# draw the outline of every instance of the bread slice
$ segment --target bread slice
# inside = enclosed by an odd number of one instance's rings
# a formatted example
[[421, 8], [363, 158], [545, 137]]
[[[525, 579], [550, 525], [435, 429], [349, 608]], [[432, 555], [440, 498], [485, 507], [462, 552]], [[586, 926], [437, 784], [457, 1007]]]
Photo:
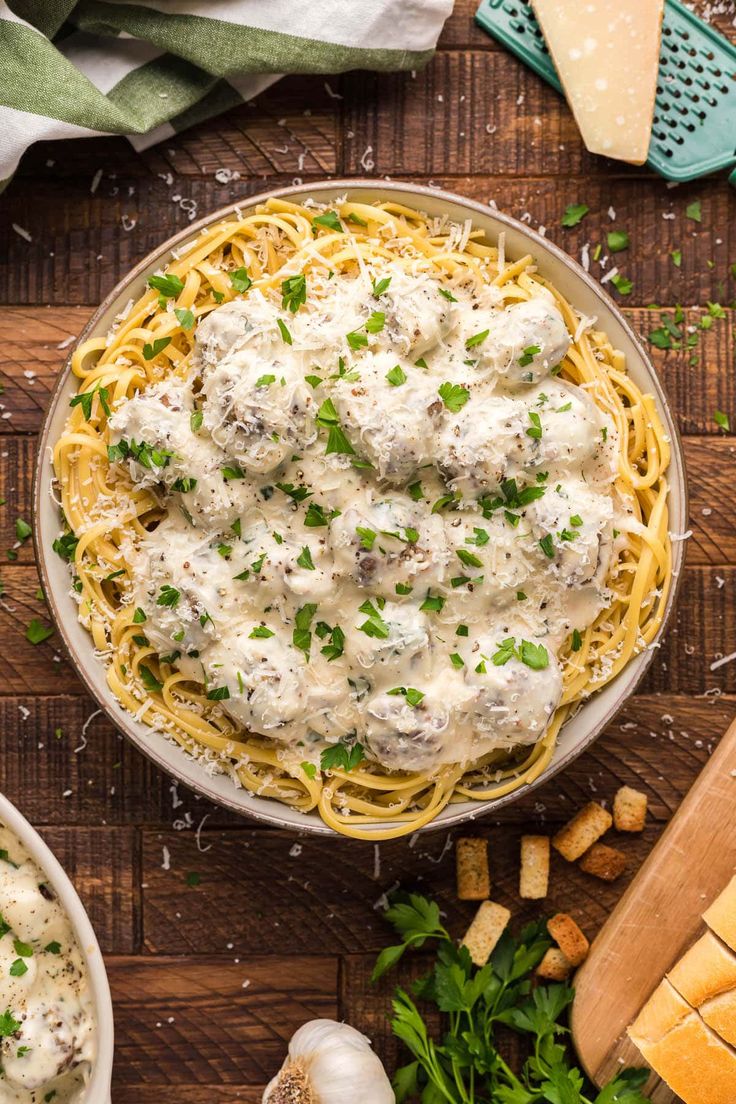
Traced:
[[686, 1104], [733, 1104], [736, 1100], [736, 1054], [701, 1018], [676, 991], [664, 978], [627, 1032], [651, 1067]]
[[508, 909], [492, 901], [484, 900], [480, 906], [462, 941], [469, 951], [472, 962], [477, 966], [485, 965], [499, 940], [510, 919], [511, 914]]
[[712, 932], [707, 931], [683, 956], [667, 975], [668, 979], [675, 988], [693, 1007], [698, 1008], [708, 1000], [722, 993], [736, 988], [736, 957]]
[[699, 1012], [705, 1023], [717, 1032], [719, 1036], [732, 1046], [736, 1047], [736, 989], [731, 989], [707, 1001], [699, 1007]]
[[736, 874], [719, 896], [703, 914], [703, 918], [708, 926], [732, 951], [736, 952]]
[[614, 825], [618, 831], [635, 832], [641, 832], [645, 825], [648, 801], [647, 795], [628, 786], [621, 786], [614, 797], [613, 811]]

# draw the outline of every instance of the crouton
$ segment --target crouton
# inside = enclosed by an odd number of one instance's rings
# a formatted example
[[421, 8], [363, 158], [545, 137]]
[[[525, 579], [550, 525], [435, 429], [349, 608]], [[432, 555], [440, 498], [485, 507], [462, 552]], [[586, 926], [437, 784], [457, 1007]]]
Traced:
[[573, 918], [567, 914], [559, 913], [552, 917], [547, 923], [547, 928], [550, 935], [559, 947], [572, 966], [579, 966], [587, 956], [589, 948], [589, 942]]
[[502, 906], [491, 901], [483, 901], [479, 908], [462, 941], [469, 951], [473, 963], [477, 966], [485, 965], [509, 921], [511, 915], [509, 910]]
[[457, 895], [460, 900], [484, 900], [490, 896], [490, 880], [486, 840], [481, 838], [466, 838], [458, 838], [456, 845], [456, 861]]
[[520, 896], [525, 899], [542, 899], [547, 895], [549, 879], [550, 851], [550, 842], [549, 837], [536, 835], [524, 835], [521, 840]]
[[593, 845], [585, 854], [579, 862], [580, 869], [589, 874], [606, 881], [614, 881], [623, 873], [627, 864], [627, 858], [625, 854], [617, 849], [598, 842]]
[[647, 795], [628, 786], [623, 786], [616, 793], [613, 805], [613, 815], [615, 828], [619, 831], [632, 832], [641, 832], [645, 825], [647, 806]]
[[558, 947], [551, 947], [546, 952], [536, 970], [537, 977], [553, 981], [563, 981], [568, 978], [573, 968], [571, 963]]
[[584, 854], [611, 826], [613, 822], [611, 814], [597, 803], [591, 802], [582, 809], [553, 837], [552, 844], [567, 861], [574, 862]]

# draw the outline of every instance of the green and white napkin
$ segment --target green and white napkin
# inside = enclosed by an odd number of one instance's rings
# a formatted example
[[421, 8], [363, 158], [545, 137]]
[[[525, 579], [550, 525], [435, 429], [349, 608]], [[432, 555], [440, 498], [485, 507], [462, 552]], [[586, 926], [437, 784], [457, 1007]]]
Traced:
[[11, 176], [27, 146], [38, 140], [125, 134], [140, 150], [256, 95], [286, 73], [337, 73], [352, 69], [397, 70], [419, 69], [429, 61], [454, 0], [126, 0], [0, 0], [0, 183]]

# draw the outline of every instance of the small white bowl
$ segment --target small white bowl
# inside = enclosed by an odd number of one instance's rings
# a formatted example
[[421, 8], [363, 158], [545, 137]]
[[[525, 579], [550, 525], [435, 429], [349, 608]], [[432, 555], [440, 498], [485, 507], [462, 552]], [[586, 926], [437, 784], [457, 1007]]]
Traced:
[[[344, 195], [361, 203], [394, 200], [434, 216], [445, 215], [458, 223], [469, 219], [494, 242], [504, 232], [506, 256], [513, 258], [532, 252], [541, 270], [580, 313], [597, 318], [598, 326], [625, 355], [629, 373], [640, 389], [653, 393], [671, 443], [672, 457], [668, 475], [670, 528], [675, 534], [685, 531], [688, 513], [683, 455], [677, 427], [659, 379], [638, 338], [606, 291], [561, 249], [520, 222], [489, 207], [442, 190], [403, 183], [363, 180], [339, 180], [320, 185], [301, 185], [263, 193], [217, 211], [168, 240], [136, 266], [106, 298], [78, 339], [106, 333], [127, 302], [143, 294], [148, 276], [169, 262], [172, 248], [179, 248], [212, 224], [239, 211], [246, 212], [270, 198], [286, 198], [299, 202], [310, 198], [327, 204]], [[168, 773], [216, 803], [271, 825], [326, 835], [334, 834], [315, 813], [303, 814], [283, 804], [237, 788], [228, 775], [210, 775], [176, 745], [124, 711], [107, 686], [103, 664], [95, 657], [91, 637], [78, 622], [76, 605], [71, 598], [68, 568], [50, 548], [60, 529], [57, 505], [52, 496], [52, 447], [63, 430], [76, 384], [68, 363], [57, 382], [41, 433], [34, 488], [36, 557], [47, 602], [72, 661], [87, 688], [115, 724], [142, 751]], [[655, 644], [632, 660], [613, 682], [591, 697], [562, 729], [551, 764], [535, 783], [487, 803], [471, 801], [448, 805], [425, 830], [444, 828], [494, 811], [543, 784], [590, 745], [621, 708], [649, 667], [671, 614], [682, 573], [685, 541], [673, 542], [673, 580], [662, 625]]]
[[95, 1018], [96, 1054], [92, 1067], [92, 1075], [84, 1096], [85, 1104], [110, 1104], [114, 1045], [114, 1026], [111, 996], [102, 954], [95, 933], [74, 886], [53, 853], [39, 834], [8, 799], [0, 793], [0, 822], [15, 835], [34, 861], [47, 877], [72, 925], [87, 967]]

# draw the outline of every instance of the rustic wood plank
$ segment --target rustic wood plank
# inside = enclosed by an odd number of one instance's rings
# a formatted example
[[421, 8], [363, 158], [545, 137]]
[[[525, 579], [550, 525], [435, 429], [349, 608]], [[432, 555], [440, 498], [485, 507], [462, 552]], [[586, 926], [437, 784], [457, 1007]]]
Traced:
[[[651, 333], [662, 326], [662, 319], [673, 311], [626, 307], [623, 312], [641, 336], [666, 387], [677, 415], [681, 431], [688, 434], [718, 434], [722, 432], [713, 420], [714, 410], [731, 411], [733, 429], [736, 433], [736, 378], [733, 372], [722, 371], [722, 366], [733, 364], [736, 357], [734, 338], [734, 310], [727, 309], [725, 318], [715, 319], [709, 329], [702, 329], [701, 324], [708, 311], [700, 308], [685, 310], [681, 329], [687, 334], [693, 326], [699, 342], [693, 349], [661, 351], [648, 340]], [[11, 418], [0, 418], [0, 435], [37, 432], [56, 376], [65, 364], [70, 346], [60, 348], [69, 337], [78, 335], [93, 312], [91, 306], [73, 307], [7, 307], [0, 312], [0, 382], [5, 390], [0, 395], [0, 412], [10, 412]], [[695, 366], [690, 363], [693, 354], [699, 359]]]
[[303, 1022], [316, 1017], [333, 1017], [336, 1012], [337, 960], [324, 955], [308, 958], [244, 957], [235, 963], [224, 949], [222, 957], [158, 958], [134, 957], [112, 958], [107, 963], [116, 1012], [116, 1053], [115, 1100], [133, 1100], [132, 1086], [155, 1086], [161, 1093], [157, 1100], [174, 1102], [183, 1099], [171, 1093], [181, 1085], [251, 1086], [265, 1083], [280, 1068], [290, 1036]]
[[[679, 605], [667, 636], [645, 680], [646, 692], [700, 693], [717, 686], [727, 692], [736, 692], [736, 662], [711, 672], [708, 664], [733, 651], [734, 596], [736, 585], [736, 568], [694, 564], [685, 568]], [[26, 640], [25, 631], [32, 617], [48, 621], [43, 602], [38, 599], [38, 577], [32, 566], [11, 565], [2, 572], [6, 595], [0, 602], [0, 636], [8, 642], [6, 650], [7, 674], [0, 688], [0, 694], [74, 693], [83, 692], [70, 664], [61, 651], [57, 633], [43, 644], [33, 646]], [[690, 657], [696, 654], [700, 658], [695, 664]]]
[[[167, 954], [216, 953], [232, 942], [236, 953], [266, 953], [277, 931], [280, 945], [295, 954], [316, 953], [327, 944], [338, 953], [377, 952], [387, 940], [375, 908], [386, 888], [400, 884], [434, 895], [450, 915], [459, 913], [461, 925], [474, 906], [455, 903], [454, 865], [448, 832], [357, 847], [352, 841], [299, 837], [291, 833], [244, 829], [203, 832], [199, 842], [191, 833], [143, 832], [144, 940], [148, 951]], [[734, 699], [715, 703], [669, 697], [636, 697], [593, 748], [545, 787], [468, 830], [490, 838], [493, 891], [524, 920], [534, 915], [534, 903], [518, 901], [518, 840], [523, 831], [553, 832], [589, 799], [610, 802], [619, 784], [631, 784], [648, 793], [651, 815], [645, 835], [622, 837], [621, 847], [631, 856], [629, 874], [633, 874], [705, 762], [736, 709]], [[557, 909], [579, 911], [593, 931], [619, 896], [622, 884], [603, 885], [555, 856], [550, 903]], [[187, 876], [194, 871], [202, 878], [198, 887], [187, 887]], [[273, 893], [274, 871], [278, 871], [279, 893]], [[660, 766], [667, 759], [666, 775]]]
[[115, 1094], [115, 1104], [211, 1104], [215, 1101], [219, 1104], [261, 1104], [262, 1098], [266, 1085], [223, 1085], [219, 1082], [207, 1084], [192, 1085], [178, 1084], [169, 1086], [137, 1083], [121, 1084], [116, 1076], [113, 1081]]
[[[399, 177], [430, 175], [434, 183], [487, 204], [492, 200], [506, 212], [547, 228], [548, 235], [577, 257], [587, 241], [592, 248], [612, 226], [607, 214], [609, 206], [617, 211], [616, 227], [628, 231], [633, 247], [616, 258], [619, 269], [634, 281], [634, 291], [621, 302], [626, 307], [661, 302], [701, 303], [734, 297], [734, 285], [727, 268], [736, 258], [736, 230], [730, 214], [732, 198], [728, 183], [715, 177], [667, 191], [660, 180], [618, 174], [599, 177], [574, 175], [563, 169], [558, 177], [534, 176], [515, 178], [494, 161], [480, 176], [463, 176], [463, 162], [441, 151], [419, 149], [391, 123], [383, 132], [370, 114], [363, 132], [348, 130], [355, 137], [345, 140], [355, 147], [349, 171], [366, 175], [386, 173]], [[189, 225], [189, 217], [172, 195], [193, 200], [200, 215], [268, 188], [290, 183], [292, 178], [242, 179], [223, 186], [209, 176], [175, 180], [171, 185], [158, 178], [133, 178], [121, 178], [120, 196], [70, 195], [70, 185], [58, 178], [42, 181], [47, 201], [29, 210], [25, 194], [15, 182], [7, 189], [0, 221], [0, 301], [18, 304], [97, 303], [134, 264], [170, 234]], [[585, 201], [591, 212], [575, 229], [563, 229], [559, 223], [567, 204]], [[697, 197], [702, 201], [702, 224], [684, 218], [685, 206]], [[360, 159], [370, 144], [374, 167], [368, 172], [360, 167]], [[12, 230], [15, 222], [32, 233], [30, 244]], [[482, 154], [480, 147], [466, 158], [469, 171]], [[669, 253], [682, 250], [682, 266], [676, 269]], [[423, 134], [441, 130], [425, 118], [421, 128]], [[416, 110], [408, 108], [408, 125], [416, 126]], [[603, 275], [604, 270], [593, 264], [594, 275]], [[458, 175], [446, 174], [448, 163]]]
[[[63, 827], [57, 825], [40, 827], [41, 834], [62, 865], [74, 884], [94, 926], [103, 954], [127, 954], [139, 950], [140, 876], [137, 835], [135, 828]], [[24, 815], [32, 815], [22, 798], [18, 803]], [[58, 805], [63, 805], [63, 798], [57, 798]]]
[[123, 179], [172, 174], [178, 177], [217, 176], [226, 184], [231, 173], [239, 173], [241, 177], [267, 177], [275, 174], [296, 175], [334, 175], [340, 170], [336, 157], [340, 119], [340, 77], [326, 78], [333, 95], [327, 89], [325, 76], [292, 76], [283, 79], [255, 99], [139, 153], [124, 138], [112, 137], [65, 142], [41, 142], [32, 147], [23, 159], [17, 176], [22, 180], [41, 175], [49, 179], [64, 179], [69, 194], [81, 199], [89, 196], [98, 169], [104, 170], [93, 194], [108, 200], [123, 196], [129, 186]]

